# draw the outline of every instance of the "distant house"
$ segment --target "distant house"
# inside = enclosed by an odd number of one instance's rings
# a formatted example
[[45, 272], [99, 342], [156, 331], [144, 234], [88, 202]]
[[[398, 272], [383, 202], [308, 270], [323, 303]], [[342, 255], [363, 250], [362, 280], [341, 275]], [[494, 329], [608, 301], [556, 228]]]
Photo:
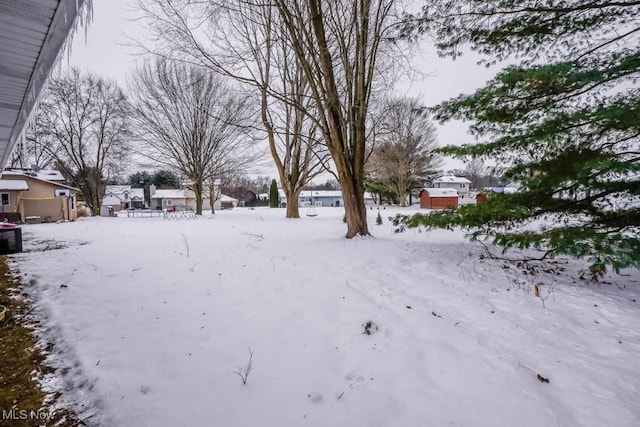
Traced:
[[133, 188], [129, 185], [107, 185], [105, 188], [105, 194], [103, 197], [101, 207], [101, 216], [109, 216], [103, 214], [109, 210], [116, 211], [124, 210], [130, 208], [141, 209], [145, 207], [144, 194], [144, 189], [140, 188]]
[[450, 188], [425, 188], [420, 191], [420, 207], [423, 209], [443, 209], [456, 208], [458, 207], [459, 197], [457, 190]]
[[219, 198], [215, 201], [214, 205], [214, 209], [217, 210], [221, 210], [232, 209], [238, 206], [239, 200], [229, 196], [222, 194], [221, 194]]
[[150, 195], [151, 202], [150, 209], [163, 209], [174, 210], [180, 208], [195, 210], [195, 195], [191, 190], [183, 189], [153, 189]]
[[319, 190], [303, 190], [300, 195], [298, 201], [300, 207], [314, 206], [315, 207], [339, 207], [344, 206], [343, 196], [341, 191]]
[[[196, 210], [196, 199], [195, 194], [193, 191], [186, 188], [176, 189], [157, 189], [151, 185], [150, 192], [151, 203], [150, 208], [156, 210]], [[202, 203], [203, 209], [208, 209], [210, 205], [207, 191], [203, 195]], [[235, 202], [237, 205], [237, 200], [233, 199]], [[214, 204], [214, 210], [216, 207], [214, 202]]]
[[20, 213], [22, 222], [44, 222], [64, 220], [75, 220], [77, 216], [76, 202], [79, 189], [62, 184], [58, 182], [42, 179], [38, 175], [22, 173], [15, 171], [4, 171], [1, 177], [0, 181], [14, 181], [16, 186], [23, 188], [26, 182], [27, 190], [6, 190], [6, 196], [2, 196], [7, 205], [3, 206], [5, 211], [10, 210]]
[[[298, 203], [300, 207], [308, 207], [312, 206], [317, 207], [340, 207], [344, 206], [344, 201], [342, 193], [340, 190], [303, 190], [299, 196]], [[279, 197], [278, 204], [279, 207], [286, 207], [286, 196], [283, 189], [278, 189], [278, 193]], [[369, 192], [365, 192], [364, 197], [366, 205], [370, 205], [375, 203], [375, 198]], [[258, 195], [259, 199], [268, 199], [268, 193], [263, 193]]]
[[459, 177], [451, 175], [446, 175], [448, 176], [443, 176], [434, 180], [433, 185], [434, 188], [448, 188], [455, 189], [458, 193], [459, 198], [461, 203], [465, 203], [470, 197], [470, 191], [469, 186], [471, 183], [471, 181], [463, 177]]

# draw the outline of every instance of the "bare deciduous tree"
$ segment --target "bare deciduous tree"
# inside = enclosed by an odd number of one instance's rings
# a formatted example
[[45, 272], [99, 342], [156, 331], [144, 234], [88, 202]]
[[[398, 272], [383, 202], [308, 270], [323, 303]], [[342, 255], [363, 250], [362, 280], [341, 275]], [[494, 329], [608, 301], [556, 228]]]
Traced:
[[481, 158], [476, 157], [470, 160], [467, 164], [465, 170], [465, 177], [471, 181], [470, 188], [477, 190], [481, 190], [484, 184], [485, 179], [484, 179], [487, 172], [484, 162]]
[[[267, 107], [275, 99], [293, 106], [311, 120], [332, 158], [344, 196], [347, 224], [347, 237], [369, 234], [364, 203], [364, 165], [366, 154], [367, 122], [373, 83], [380, 71], [378, 63], [382, 42], [395, 16], [393, 0], [376, 0], [320, 2], [316, 0], [276, 0], [271, 3], [245, 0], [237, 2], [191, 2], [186, 0], [169, 2], [157, 0], [153, 2], [139, 1], [139, 6], [150, 19], [161, 50], [167, 55], [178, 55], [191, 61], [211, 66], [218, 71], [261, 89], [263, 96], [262, 111], [265, 111], [264, 93], [267, 93]], [[280, 77], [284, 70], [293, 70], [290, 76], [296, 76], [298, 67], [306, 89], [301, 99], [287, 96], [273, 82], [274, 76]], [[215, 26], [225, 27], [224, 12], [244, 17], [246, 26], [238, 32], [244, 33], [246, 43], [237, 44], [239, 38], [229, 31], [215, 32]], [[276, 62], [272, 56], [278, 43], [291, 53], [296, 62]], [[307, 135], [295, 127], [283, 131], [292, 135]], [[289, 180], [285, 167], [283, 184]], [[287, 120], [287, 124], [297, 122], [295, 117]], [[286, 157], [288, 149], [279, 154]], [[268, 119], [262, 122], [268, 126]]]
[[[283, 37], [277, 11], [265, 2], [248, 0], [234, 3], [220, 2], [195, 3], [186, 1], [169, 3], [159, 0], [154, 2], [138, 1], [139, 5], [151, 22], [159, 41], [170, 49], [160, 50], [163, 55], [200, 64], [222, 75], [230, 77], [252, 89], [257, 98], [256, 111], [260, 116], [271, 156], [277, 169], [286, 199], [286, 217], [299, 218], [298, 198], [302, 188], [314, 178], [327, 169], [328, 153], [322, 144], [317, 126], [307, 112], [313, 108], [307, 80], [290, 46]], [[205, 25], [207, 31], [200, 31]]]
[[252, 139], [248, 136], [246, 127], [250, 118], [247, 113], [247, 97], [228, 86], [220, 76], [195, 65], [174, 62], [164, 59], [157, 59], [152, 63], [147, 63], [139, 69], [132, 83], [134, 116], [139, 141], [143, 143], [140, 148], [141, 153], [159, 165], [177, 171], [190, 181], [190, 186], [196, 197], [196, 213], [201, 215], [203, 195], [208, 190], [212, 195], [214, 178], [238, 167], [241, 163], [250, 161], [253, 155]]
[[99, 213], [105, 183], [111, 178], [118, 175], [126, 166], [130, 135], [129, 120], [130, 109], [125, 95], [115, 82], [72, 68], [66, 73], [51, 79], [39, 114], [36, 119], [34, 135], [46, 152], [66, 176], [72, 177], [72, 183], [80, 188], [83, 197], [95, 216]]
[[51, 150], [55, 150], [59, 148], [51, 136], [37, 123], [42, 122], [41, 111], [38, 111], [34, 125], [28, 128], [25, 136], [25, 140], [17, 144], [12, 153], [10, 161], [11, 167], [22, 168], [26, 168], [34, 166], [39, 169], [43, 169], [53, 167], [55, 163], [55, 158], [51, 154]]
[[374, 180], [378, 181], [391, 193], [395, 195], [401, 206], [406, 206], [406, 196], [413, 189], [423, 186], [425, 182], [435, 177], [441, 165], [441, 156], [434, 152], [437, 147], [437, 139], [435, 127], [429, 118], [425, 108], [415, 98], [400, 98], [390, 101], [384, 110], [376, 145], [367, 163], [367, 170]]
[[364, 169], [366, 153], [367, 121], [371, 94], [374, 81], [380, 70], [377, 66], [381, 45], [393, 17], [394, 0], [372, 0], [322, 2], [318, 0], [274, 0], [282, 23], [287, 33], [288, 40], [308, 80], [315, 105], [314, 114], [334, 163], [342, 190], [346, 215], [347, 230], [346, 237], [369, 234], [364, 199], [365, 182]]

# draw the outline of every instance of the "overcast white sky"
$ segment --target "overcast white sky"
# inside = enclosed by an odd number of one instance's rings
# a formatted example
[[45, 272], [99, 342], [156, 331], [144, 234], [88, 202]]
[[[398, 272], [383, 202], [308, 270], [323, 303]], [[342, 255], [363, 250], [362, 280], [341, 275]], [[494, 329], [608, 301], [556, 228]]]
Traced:
[[[143, 38], [144, 34], [141, 23], [134, 20], [136, 15], [132, 0], [94, 0], [94, 19], [88, 28], [86, 40], [82, 28], [78, 31], [73, 42], [69, 63], [109, 78], [114, 78], [125, 88], [127, 76], [132, 72], [139, 57], [135, 55], [135, 49], [126, 45], [125, 35]], [[475, 64], [476, 57], [464, 57], [455, 61], [438, 58], [426, 41], [419, 46], [423, 53], [414, 55], [415, 67], [425, 73], [425, 77], [398, 82], [398, 92], [421, 98], [426, 106], [431, 106], [462, 93], [469, 93], [480, 87], [494, 75], [496, 69], [490, 70]], [[454, 122], [444, 125], [437, 124], [439, 133], [439, 143], [442, 145], [472, 142], [472, 137], [467, 134], [467, 126], [463, 123]], [[445, 169], [465, 167], [462, 163], [449, 158], [445, 164]], [[265, 170], [265, 174], [276, 175], [273, 171]]]

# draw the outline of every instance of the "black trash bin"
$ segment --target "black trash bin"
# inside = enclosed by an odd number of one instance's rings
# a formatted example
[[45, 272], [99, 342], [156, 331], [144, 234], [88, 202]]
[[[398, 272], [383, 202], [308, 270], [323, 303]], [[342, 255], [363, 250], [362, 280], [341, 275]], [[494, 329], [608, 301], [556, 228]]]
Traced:
[[0, 226], [0, 255], [3, 255], [15, 253], [22, 252], [22, 241], [21, 226], [4, 224]]

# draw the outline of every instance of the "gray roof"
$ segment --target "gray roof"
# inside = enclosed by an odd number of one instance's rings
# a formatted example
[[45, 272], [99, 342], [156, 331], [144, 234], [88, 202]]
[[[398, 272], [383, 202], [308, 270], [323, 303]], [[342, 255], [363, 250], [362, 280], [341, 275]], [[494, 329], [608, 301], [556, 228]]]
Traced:
[[21, 137], [24, 129], [30, 118], [53, 66], [66, 43], [69, 35], [75, 27], [78, 17], [85, 18], [91, 15], [91, 0], [3, 0], [0, 4], [0, 167], [5, 165], [15, 144]]
[[462, 177], [459, 177], [451, 175], [446, 175], [433, 180], [434, 183], [471, 183], [471, 181], [466, 178]]

